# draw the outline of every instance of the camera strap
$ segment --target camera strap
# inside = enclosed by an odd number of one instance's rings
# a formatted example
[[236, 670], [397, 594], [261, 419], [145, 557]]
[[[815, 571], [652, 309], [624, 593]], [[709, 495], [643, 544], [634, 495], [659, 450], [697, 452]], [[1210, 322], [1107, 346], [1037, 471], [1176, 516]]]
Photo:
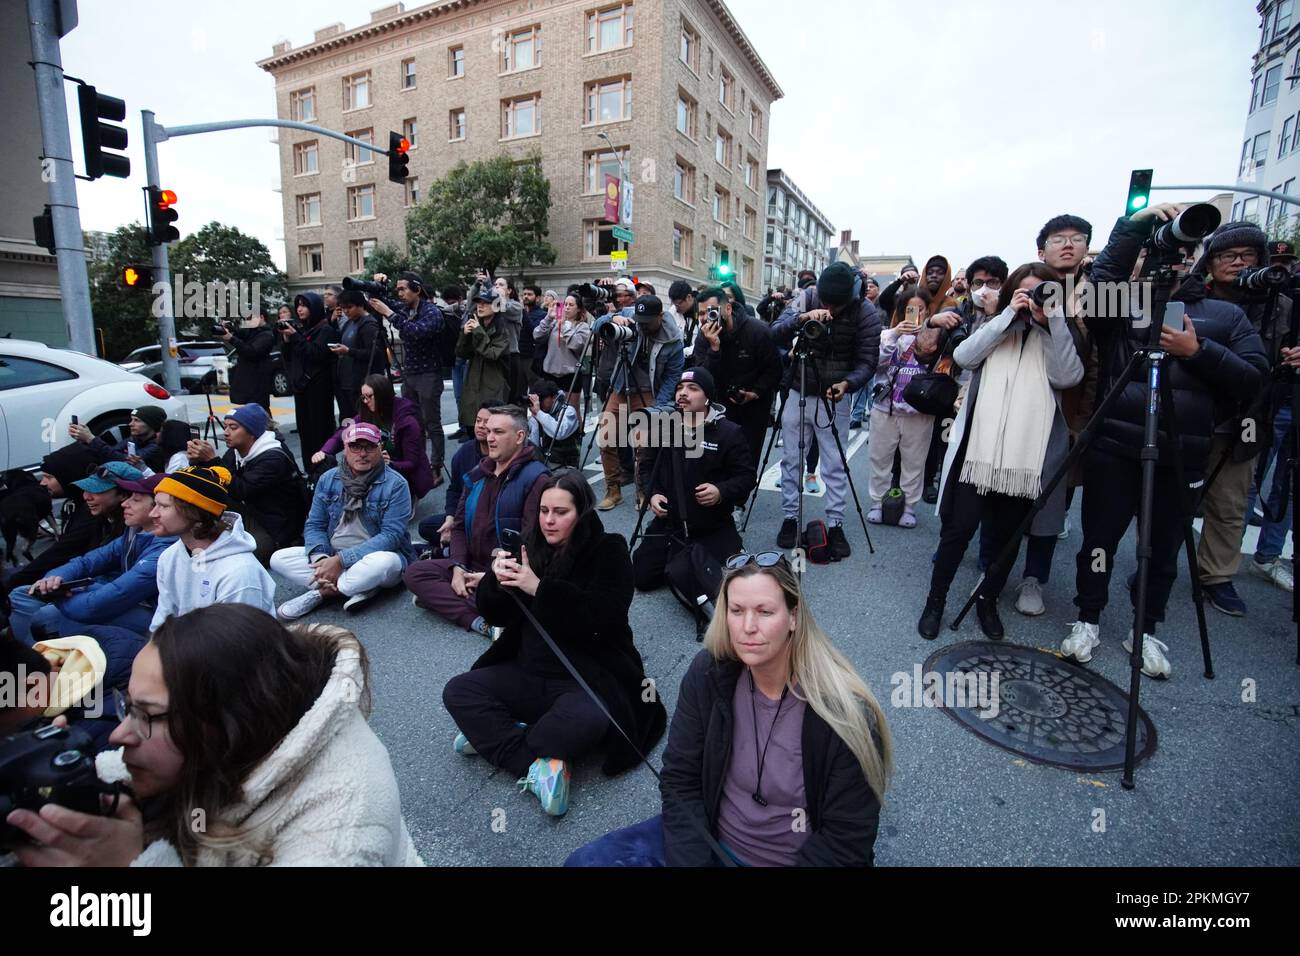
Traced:
[[[592, 689], [569, 658], [564, 653], [514, 588], [501, 586], [512, 597], [528, 621], [573, 678], [611, 724], [628, 743], [644, 765], [648, 768], [658, 782], [662, 776], [635, 742], [610, 713], [604, 702]], [[733, 867], [738, 865], [732, 857], [718, 842], [708, 830], [707, 826], [696, 816], [690, 814], [689, 819], [696, 823], [701, 833], [715, 855], [725, 866]]]

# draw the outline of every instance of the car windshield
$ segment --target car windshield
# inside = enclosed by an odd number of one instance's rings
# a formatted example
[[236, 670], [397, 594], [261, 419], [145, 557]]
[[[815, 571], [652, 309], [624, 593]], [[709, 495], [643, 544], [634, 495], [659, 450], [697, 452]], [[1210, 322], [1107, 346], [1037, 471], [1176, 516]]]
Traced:
[[180, 347], [181, 351], [188, 355], [196, 357], [203, 356], [215, 356], [224, 355], [226, 351], [225, 347], [219, 343], [183, 343]]

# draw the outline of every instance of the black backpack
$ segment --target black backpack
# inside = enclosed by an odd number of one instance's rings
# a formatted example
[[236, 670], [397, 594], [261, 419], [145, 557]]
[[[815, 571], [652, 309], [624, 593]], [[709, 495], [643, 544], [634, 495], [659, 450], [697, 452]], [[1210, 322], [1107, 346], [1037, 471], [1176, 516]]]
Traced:
[[803, 541], [806, 555], [808, 560], [815, 564], [829, 564], [834, 560], [829, 549], [828, 532], [825, 522], [819, 518], [809, 521], [803, 535]]

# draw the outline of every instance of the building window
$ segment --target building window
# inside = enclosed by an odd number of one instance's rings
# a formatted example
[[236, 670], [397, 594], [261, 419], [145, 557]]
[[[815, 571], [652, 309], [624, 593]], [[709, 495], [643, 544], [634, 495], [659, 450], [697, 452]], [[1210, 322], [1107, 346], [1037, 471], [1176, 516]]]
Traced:
[[753, 240], [756, 239], [756, 232], [757, 214], [755, 210], [748, 206], [744, 206], [742, 214], [742, 231], [745, 238]]
[[293, 151], [294, 175], [306, 175], [318, 173], [318, 145], [316, 140], [294, 144]]
[[[374, 159], [374, 152], [363, 147], [359, 147], [351, 143], [345, 143], [345, 164], [361, 165], [372, 163]], [[374, 143], [373, 129], [348, 131], [346, 135], [370, 144]]]
[[313, 275], [323, 273], [323, 245], [318, 244], [314, 245], [299, 246], [299, 270], [301, 275]]
[[715, 186], [713, 197], [712, 210], [714, 220], [724, 224], [729, 221], [730, 201], [729, 193], [723, 188], [719, 186]]
[[409, 208], [418, 205], [419, 197], [418, 177], [409, 177], [405, 183], [405, 206]]
[[[1265, 230], [1270, 229], [1279, 211], [1278, 206], [1280, 205], [1276, 199], [1269, 198], [1266, 210]], [[1280, 191], [1281, 185], [1275, 186], [1273, 191]]]
[[320, 225], [321, 221], [320, 214], [321, 210], [320, 193], [301, 194], [297, 198], [297, 226], [311, 226]]
[[1290, 150], [1294, 120], [1294, 116], [1289, 116], [1284, 122], [1281, 133], [1277, 158], [1280, 159]]
[[349, 76], [343, 78], [343, 110], [347, 111], [365, 108], [371, 106], [370, 85], [370, 72], [361, 73]]
[[540, 115], [540, 92], [523, 97], [502, 101], [502, 139], [517, 138], [540, 134], [541, 130]]
[[402, 128], [403, 136], [408, 142], [409, 148], [413, 149], [418, 146], [418, 142], [417, 138], [418, 132], [418, 126], [416, 118], [412, 117], [403, 121]]
[[741, 285], [747, 287], [754, 287], [754, 281], [755, 263], [753, 259], [748, 257], [742, 257], [741, 276]]
[[758, 181], [757, 172], [757, 164], [753, 156], [748, 156], [744, 164], [744, 177], [745, 185], [752, 189], [756, 190]]
[[690, 267], [692, 261], [693, 234], [691, 230], [679, 224], [673, 224], [673, 264]]
[[633, 12], [632, 3], [628, 2], [598, 10], [587, 12], [587, 52], [597, 52], [631, 46], [633, 42]]
[[1272, 104], [1277, 100], [1283, 66], [1279, 64], [1268, 69], [1265, 75], [1262, 96], [1260, 106], [1266, 106]]
[[366, 270], [371, 256], [377, 245], [377, 240], [373, 238], [351, 240], [349, 244], [349, 254], [350, 272], [361, 272]]
[[291, 119], [303, 122], [310, 122], [316, 120], [315, 99], [315, 87], [311, 87], [290, 93], [290, 111]]
[[606, 177], [611, 175], [619, 179], [621, 169], [619, 157], [628, 147], [619, 147], [618, 151], [601, 150], [584, 153], [585, 189], [586, 194], [604, 194]]
[[726, 247], [716, 243], [714, 243], [712, 247], [712, 258], [711, 265], [715, 267], [721, 264], [723, 253], [727, 252]]
[[1241, 212], [1242, 219], [1257, 222], [1257, 213], [1258, 197], [1251, 197], [1243, 201]]
[[734, 78], [725, 67], [720, 71], [719, 82], [719, 102], [729, 111], [734, 112], [734, 106], [735, 84]]
[[534, 25], [507, 33], [503, 40], [501, 56], [501, 72], [516, 72], [540, 66], [541, 47], [540, 26]]
[[697, 120], [697, 106], [694, 100], [679, 91], [677, 106], [676, 129], [692, 140], [696, 140]]
[[729, 167], [732, 159], [732, 137], [719, 124], [715, 136], [715, 160], [725, 167]]
[[448, 49], [448, 74], [449, 78], [455, 78], [465, 76], [465, 52], [463, 46], [453, 46]]
[[1270, 135], [1270, 131], [1266, 131], [1253, 138], [1252, 160], [1249, 164], [1250, 169], [1257, 170], [1261, 168], [1265, 165], [1269, 147]]
[[370, 219], [375, 217], [374, 198], [375, 194], [373, 183], [349, 188], [347, 192], [348, 208], [348, 220]]
[[757, 139], [761, 139], [763, 132], [763, 115], [759, 109], [755, 106], [751, 106], [749, 116], [749, 131], [750, 135]]
[[449, 115], [449, 141], [455, 141], [464, 140], [466, 136], [466, 113], [464, 108], [450, 110]]
[[698, 75], [700, 71], [700, 43], [699, 34], [683, 20], [681, 28], [679, 59]]
[[409, 58], [401, 61], [401, 88], [404, 90], [416, 88], [416, 67], [414, 58]]
[[693, 206], [695, 202], [695, 168], [677, 157], [674, 168], [674, 197]]
[[1293, 11], [1293, 0], [1280, 0], [1275, 8], [1274, 21], [1272, 36], [1275, 38], [1283, 34], [1290, 28]]
[[607, 256], [618, 248], [612, 232], [612, 225], [599, 220], [584, 220], [584, 259], [592, 260]]
[[632, 85], [630, 76], [613, 79], [594, 82], [586, 85], [584, 123], [588, 125], [601, 124], [631, 119]]

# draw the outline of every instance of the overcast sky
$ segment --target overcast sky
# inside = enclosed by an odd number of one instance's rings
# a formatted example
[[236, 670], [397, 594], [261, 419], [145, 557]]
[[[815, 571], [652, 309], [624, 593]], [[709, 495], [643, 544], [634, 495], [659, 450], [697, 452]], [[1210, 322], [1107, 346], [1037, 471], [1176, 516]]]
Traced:
[[[1123, 208], [1130, 169], [1152, 166], [1156, 183], [1233, 183], [1248, 103], [1250, 60], [1259, 39], [1254, 0], [1102, 0], [1078, 3], [1007, 0], [978, 5], [961, 0], [811, 0], [793, 7], [787, 0], [730, 0], [731, 10], [786, 94], [771, 110], [769, 167], [783, 167], [839, 230], [852, 229], [864, 254], [948, 255], [958, 266], [983, 253], [997, 253], [1013, 266], [1034, 256], [1034, 237], [1046, 218], [1066, 210], [1091, 220], [1101, 241]], [[164, 126], [274, 115], [273, 80], [255, 65], [282, 38], [299, 47], [325, 24], [362, 25], [383, 0], [225, 0], [220, 5], [183, 0], [80, 0], [80, 24], [61, 45], [65, 70], [128, 102], [133, 179], [78, 183], [84, 228], [107, 230], [142, 217], [139, 109], [148, 105]], [[268, 128], [180, 138], [159, 147], [164, 185], [177, 191], [183, 235], [216, 218], [260, 237], [283, 267], [284, 249], [274, 130]]]

